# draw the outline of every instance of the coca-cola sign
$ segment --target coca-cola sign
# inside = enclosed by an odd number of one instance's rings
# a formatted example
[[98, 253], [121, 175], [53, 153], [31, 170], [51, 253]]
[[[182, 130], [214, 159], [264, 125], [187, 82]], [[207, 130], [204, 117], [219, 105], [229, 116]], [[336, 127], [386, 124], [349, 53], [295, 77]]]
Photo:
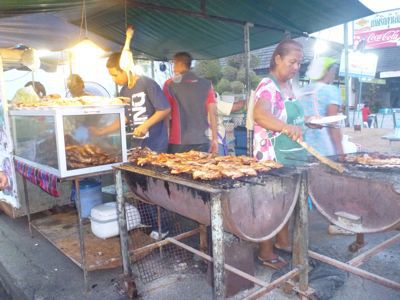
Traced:
[[360, 42], [365, 41], [365, 49], [372, 48], [378, 48], [393, 47], [400, 46], [400, 10], [395, 10], [387, 12], [376, 14], [372, 16], [361, 19], [354, 22], [354, 45], [357, 46]]

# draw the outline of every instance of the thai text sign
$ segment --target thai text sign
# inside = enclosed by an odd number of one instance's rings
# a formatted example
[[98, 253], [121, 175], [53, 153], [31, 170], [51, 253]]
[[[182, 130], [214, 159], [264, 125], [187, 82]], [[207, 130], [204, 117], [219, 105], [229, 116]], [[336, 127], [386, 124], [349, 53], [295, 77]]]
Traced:
[[[348, 75], [352, 77], [365, 78], [375, 78], [375, 76], [378, 60], [378, 56], [372, 53], [364, 53], [349, 51], [348, 56]], [[345, 64], [344, 51], [342, 51], [340, 67], [339, 73], [340, 77], [345, 75]]]
[[393, 47], [400, 46], [400, 10], [391, 10], [393, 11], [384, 12], [380, 13], [354, 21], [354, 45], [357, 46], [361, 41], [365, 40], [365, 49], [378, 48]]

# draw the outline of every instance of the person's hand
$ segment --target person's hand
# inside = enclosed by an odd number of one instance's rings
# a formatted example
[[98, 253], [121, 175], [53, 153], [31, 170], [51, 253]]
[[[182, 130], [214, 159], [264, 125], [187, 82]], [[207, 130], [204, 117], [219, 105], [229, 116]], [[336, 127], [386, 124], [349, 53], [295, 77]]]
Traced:
[[302, 131], [301, 127], [293, 125], [285, 124], [282, 130], [282, 134], [283, 133], [290, 137], [293, 141], [297, 141], [298, 140], [302, 141]]
[[134, 129], [133, 134], [135, 136], [139, 137], [143, 137], [148, 133], [149, 129], [145, 124], [142, 124], [138, 126]]
[[245, 104], [246, 104], [245, 100], [239, 100], [241, 101], [234, 102], [232, 108], [231, 112], [236, 112], [244, 108]]
[[310, 128], [313, 129], [322, 129], [323, 127], [322, 125], [311, 123], [306, 123], [305, 125]]
[[313, 123], [313, 121], [318, 120], [316, 119], [320, 119], [320, 117], [316, 116], [310, 116], [305, 118], [305, 125], [310, 128], [313, 129], [320, 129], [324, 127], [318, 124]]
[[3, 189], [7, 187], [8, 185], [8, 179], [5, 173], [4, 172], [0, 172], [0, 189]]
[[99, 136], [103, 135], [102, 130], [100, 128], [94, 127], [89, 127], [88, 130], [89, 128], [89, 133], [94, 136]]
[[210, 144], [210, 147], [209, 152], [211, 153], [218, 154], [218, 140], [216, 139], [214, 140], [212, 140]]

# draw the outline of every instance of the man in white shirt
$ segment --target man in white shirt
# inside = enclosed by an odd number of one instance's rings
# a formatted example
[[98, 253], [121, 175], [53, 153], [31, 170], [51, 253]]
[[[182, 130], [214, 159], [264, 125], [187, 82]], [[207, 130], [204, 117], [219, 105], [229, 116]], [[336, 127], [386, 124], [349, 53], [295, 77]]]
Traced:
[[[233, 96], [229, 97], [230, 96], [224, 97], [223, 101], [220, 96], [217, 92], [216, 94], [216, 98], [218, 118], [217, 120], [218, 126], [218, 155], [228, 155], [228, 142], [226, 138], [226, 132], [225, 127], [223, 123], [224, 119], [224, 116], [229, 116], [232, 112], [236, 112], [242, 109], [245, 105], [245, 100], [235, 101]], [[210, 137], [210, 132], [209, 135]]]

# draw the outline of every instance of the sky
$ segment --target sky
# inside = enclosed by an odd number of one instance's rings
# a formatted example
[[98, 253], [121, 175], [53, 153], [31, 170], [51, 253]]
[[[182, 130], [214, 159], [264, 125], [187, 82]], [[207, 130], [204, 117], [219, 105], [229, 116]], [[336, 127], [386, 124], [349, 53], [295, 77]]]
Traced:
[[[363, 4], [375, 13], [390, 10], [396, 9], [400, 9], [400, 0], [358, 0]], [[311, 34], [311, 36], [321, 39], [335, 42], [339, 43], [343, 43], [343, 25], [339, 25], [334, 27], [326, 29], [316, 33]], [[352, 36], [352, 27], [351, 24], [348, 28], [350, 37]], [[349, 43], [351, 46], [352, 42], [351, 38], [349, 38]]]
[[395, 9], [400, 8], [400, 1], [396, 0], [358, 0], [366, 6], [371, 10], [375, 12], [380, 12]]

